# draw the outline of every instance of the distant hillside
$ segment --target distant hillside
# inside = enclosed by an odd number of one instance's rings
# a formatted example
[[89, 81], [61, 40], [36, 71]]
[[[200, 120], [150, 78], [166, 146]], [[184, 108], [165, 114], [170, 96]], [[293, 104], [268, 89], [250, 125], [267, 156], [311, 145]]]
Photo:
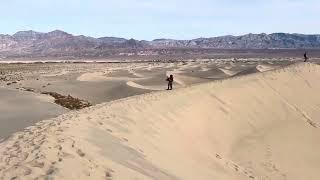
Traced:
[[311, 35], [295, 34], [277, 33], [272, 34], [249, 34], [241, 36], [225, 36], [209, 38], [201, 38], [190, 40], [182, 40], [178, 41], [174, 40], [166, 40], [156, 41], [151, 42], [152, 45], [159, 46], [163, 45], [167, 46], [178, 47], [188, 47], [211, 48], [221, 48], [226, 49], [230, 48], [237, 49], [254, 49], [277, 48], [320, 48], [320, 35]]
[[173, 54], [172, 49], [184, 49], [188, 48], [199, 49], [287, 49], [320, 48], [320, 35], [286, 34], [288, 33], [260, 34], [249, 34], [241, 36], [225, 36], [209, 38], [201, 38], [189, 40], [157, 39], [150, 41], [120, 38], [114, 37], [106, 37], [96, 38], [84, 36], [77, 36], [58, 30], [46, 33], [42, 33], [33, 31], [22, 31], [18, 32], [13, 35], [0, 35], [0, 57], [4, 58], [9, 57], [94, 57], [105, 57], [123, 55], [129, 55], [133, 54], [138, 55], [150, 55]]

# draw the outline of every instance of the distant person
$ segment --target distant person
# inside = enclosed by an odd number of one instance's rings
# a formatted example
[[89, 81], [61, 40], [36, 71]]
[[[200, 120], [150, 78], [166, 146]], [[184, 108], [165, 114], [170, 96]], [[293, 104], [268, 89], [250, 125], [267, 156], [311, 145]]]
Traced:
[[174, 80], [173, 75], [170, 75], [169, 78], [168, 76], [166, 80], [168, 81], [168, 86], [167, 90], [172, 90], [173, 88], [173, 82]]
[[305, 52], [304, 55], [304, 62], [305, 62], [309, 59], [307, 55], [307, 52]]

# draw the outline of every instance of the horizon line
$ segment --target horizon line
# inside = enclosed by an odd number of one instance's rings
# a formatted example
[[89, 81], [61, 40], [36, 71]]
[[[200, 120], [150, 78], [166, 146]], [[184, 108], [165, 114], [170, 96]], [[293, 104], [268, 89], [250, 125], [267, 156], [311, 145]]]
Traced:
[[119, 36], [120, 37], [114, 36], [105, 36], [97, 37], [81, 34], [74, 34], [60, 29], [56, 29], [51, 31], [44, 32], [35, 30], [28, 29], [30, 30], [21, 30], [11, 34], [6, 34], [0, 33], [0, 35], [6, 35], [13, 36], [18, 33], [21, 32], [32, 32], [45, 34], [47, 33], [51, 33], [57, 31], [63, 32], [69, 34], [73, 36], [83, 36], [91, 38], [99, 39], [100, 38], [120, 38], [128, 40], [132, 39], [140, 41], [146, 41], [165, 40], [191, 40], [204, 38], [205, 39], [221, 37], [228, 37], [226, 36], [239, 37], [249, 35], [261, 35], [266, 34], [264, 35], [281, 34], [302, 35], [310, 35], [308, 36], [316, 35], [320, 35], [320, 34], [315, 34], [297, 33], [278, 32], [268, 33], [263, 32], [259, 33], [246, 33], [239, 35], [234, 35], [230, 34], [222, 35], [207, 37], [199, 36], [198, 38], [184, 39], [163, 38], [157, 38], [150, 40], [143, 39], [127, 38]]

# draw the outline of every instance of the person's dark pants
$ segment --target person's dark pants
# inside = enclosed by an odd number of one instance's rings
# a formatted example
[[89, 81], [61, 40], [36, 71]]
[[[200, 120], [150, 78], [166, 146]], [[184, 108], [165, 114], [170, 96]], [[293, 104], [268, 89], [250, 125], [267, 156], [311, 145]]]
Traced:
[[168, 85], [168, 89], [166, 90], [172, 90], [172, 82], [169, 82]]

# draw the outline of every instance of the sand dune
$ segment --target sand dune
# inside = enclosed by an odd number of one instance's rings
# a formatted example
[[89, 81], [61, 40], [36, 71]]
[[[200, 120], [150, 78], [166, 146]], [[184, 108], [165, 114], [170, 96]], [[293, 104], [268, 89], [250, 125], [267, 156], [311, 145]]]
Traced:
[[128, 72], [132, 74], [137, 77], [141, 78], [145, 77], [145, 76], [134, 71], [129, 69]]
[[320, 123], [320, 82], [320, 66], [308, 63], [288, 66], [287, 68], [234, 78], [217, 82], [193, 86], [172, 91], [163, 91], [137, 96], [102, 104], [75, 112], [71, 112], [54, 119], [44, 121], [17, 134], [1, 144], [0, 149], [0, 179], [32, 179], [36, 178], [45, 179], [53, 178], [58, 179], [147, 179], [175, 180], [180, 179], [192, 180], [233, 179], [267, 179], [278, 180], [282, 179], [299, 180], [303, 179], [316, 180], [320, 178], [319, 172], [320, 160], [320, 133], [319, 129]]
[[102, 72], [93, 72], [91, 73], [85, 73], [81, 75], [76, 79], [79, 81], [103, 81], [108, 80], [108, 77], [104, 76], [104, 73]]
[[10, 89], [1, 87], [0, 90], [0, 135], [0, 139], [6, 137], [15, 132], [19, 131], [25, 127], [32, 125], [36, 122], [45, 118], [51, 117], [55, 117], [62, 114], [67, 112], [68, 110], [55, 104], [54, 103], [54, 98], [50, 96], [17, 90]]
[[218, 68], [227, 75], [229, 76], [233, 76], [237, 74], [239, 72], [235, 71], [229, 70], [230, 69]]
[[97, 82], [102, 81], [129, 81], [142, 79], [143, 77], [142, 75], [135, 73], [134, 74], [131, 70], [130, 73], [136, 75], [140, 77], [111, 77], [107, 76], [105, 73], [101, 72], [97, 72], [85, 73], [79, 76], [77, 79], [79, 81]]
[[280, 67], [275, 66], [265, 65], [257, 65], [256, 68], [258, 71], [263, 72], [268, 71], [279, 68]]
[[158, 87], [144, 86], [134, 82], [130, 81], [129, 80], [126, 84], [131, 87], [142, 89], [151, 90], [160, 91], [158, 90], [163, 90], [166, 88], [162, 87]]

